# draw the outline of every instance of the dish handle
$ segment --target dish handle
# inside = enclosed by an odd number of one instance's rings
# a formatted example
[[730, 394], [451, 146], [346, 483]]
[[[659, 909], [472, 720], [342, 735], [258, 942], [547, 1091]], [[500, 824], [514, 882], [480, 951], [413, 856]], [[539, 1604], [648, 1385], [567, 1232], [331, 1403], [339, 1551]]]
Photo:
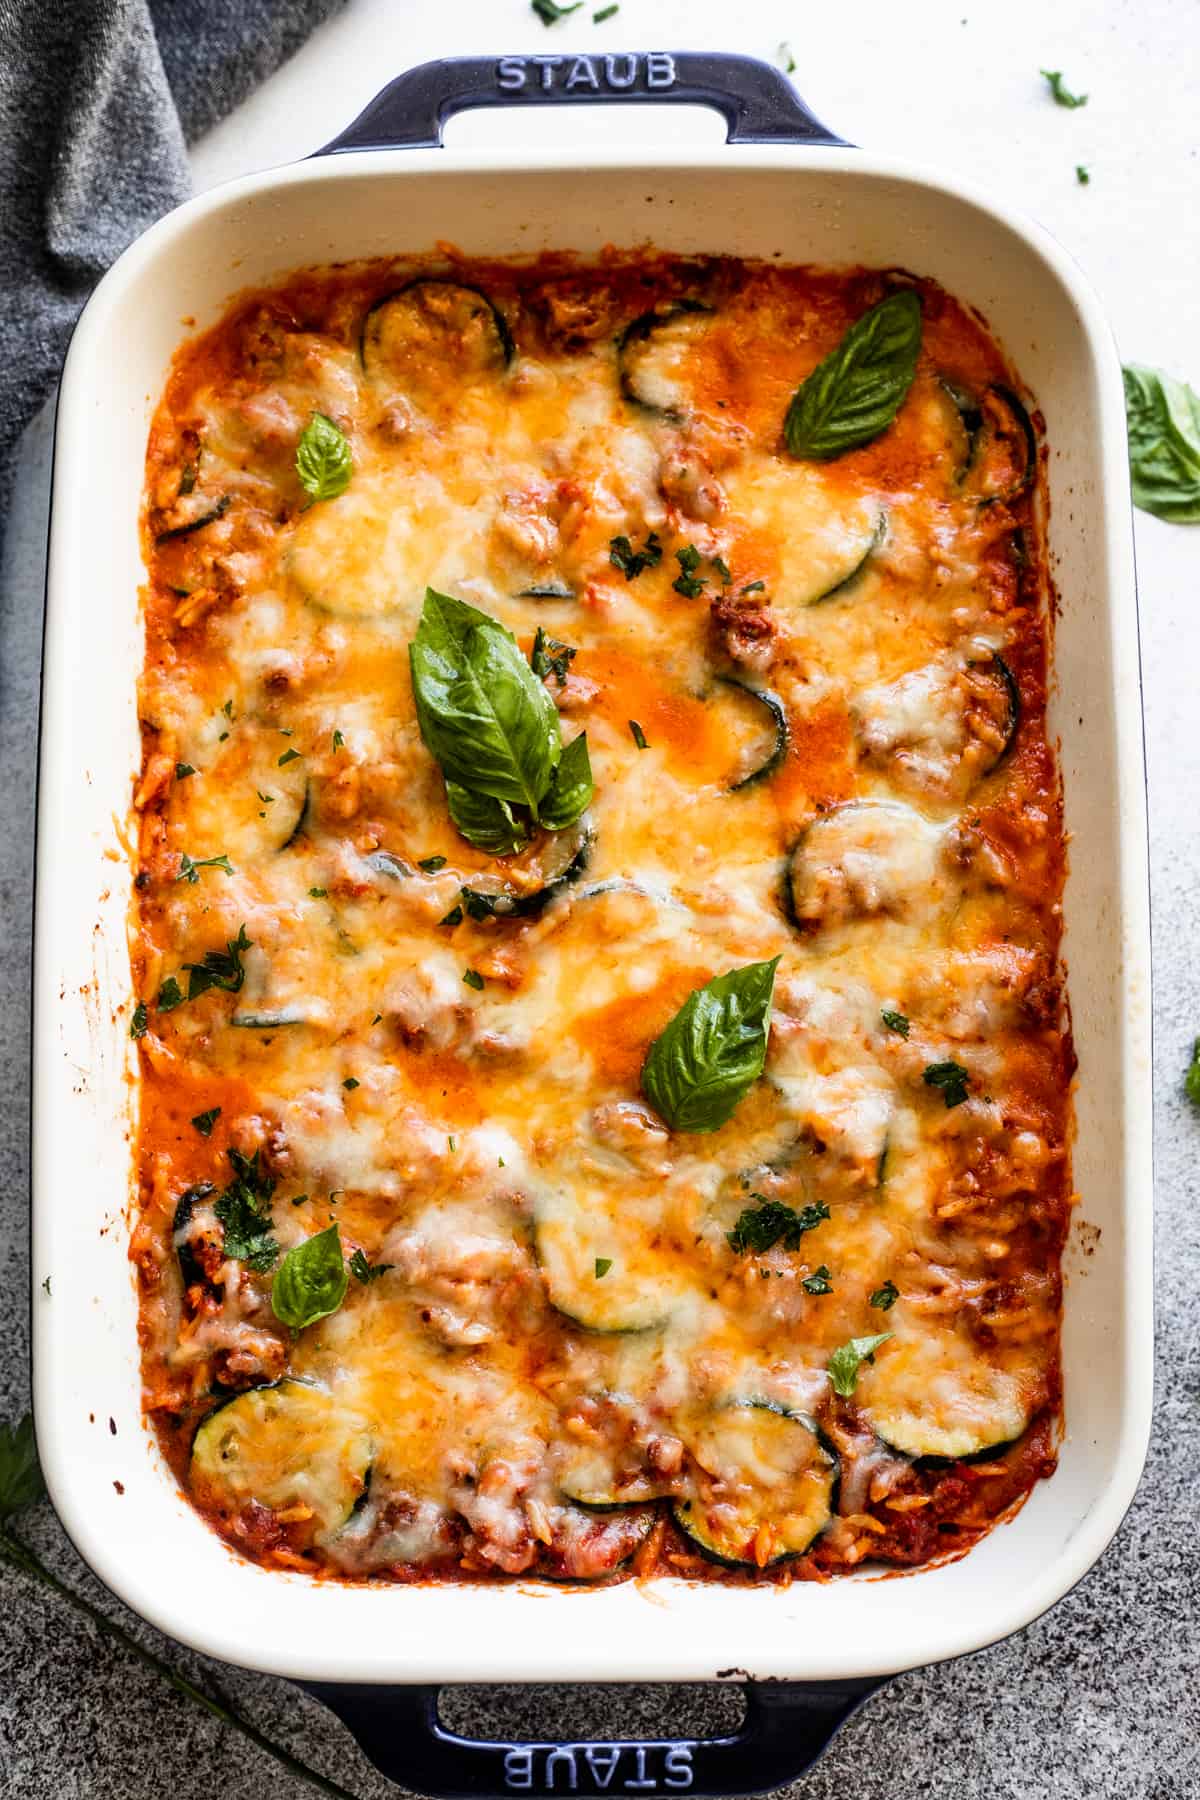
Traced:
[[721, 1738], [592, 1741], [478, 1740], [457, 1735], [441, 1724], [437, 1686], [383, 1687], [367, 1685], [304, 1683], [304, 1688], [342, 1719], [372, 1763], [388, 1778], [434, 1800], [475, 1800], [487, 1796], [575, 1794], [743, 1796], [768, 1792], [798, 1778], [820, 1757], [844, 1722], [882, 1682], [880, 1678], [808, 1683], [745, 1683], [746, 1717], [737, 1732]]
[[835, 146], [844, 143], [812, 114], [783, 73], [760, 59], [731, 53], [653, 51], [448, 58], [421, 64], [394, 78], [345, 130], [314, 154], [318, 156], [368, 150], [440, 147], [445, 120], [460, 112], [484, 108], [598, 104], [701, 104], [717, 110], [726, 118], [728, 143], [775, 143]]

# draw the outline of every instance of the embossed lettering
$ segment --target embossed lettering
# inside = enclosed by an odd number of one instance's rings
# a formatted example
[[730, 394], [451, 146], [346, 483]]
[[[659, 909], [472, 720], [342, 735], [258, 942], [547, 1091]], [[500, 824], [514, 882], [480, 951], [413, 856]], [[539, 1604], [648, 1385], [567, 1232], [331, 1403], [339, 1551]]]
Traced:
[[504, 1757], [504, 1778], [506, 1787], [512, 1790], [530, 1790], [533, 1784], [533, 1752], [529, 1747], [508, 1749]]
[[676, 1789], [688, 1789], [693, 1785], [694, 1773], [691, 1747], [678, 1745], [668, 1749], [665, 1758], [664, 1780], [667, 1786]]
[[565, 59], [561, 56], [536, 56], [531, 60], [541, 68], [542, 72], [541, 86], [543, 90], [550, 90], [554, 84], [553, 71], [563, 63]]
[[603, 1790], [608, 1788], [618, 1767], [621, 1753], [620, 1745], [591, 1745], [584, 1748], [584, 1755], [597, 1786]]
[[673, 55], [665, 52], [648, 52], [646, 59], [646, 78], [648, 88], [666, 88], [674, 85], [676, 80], [676, 71]]
[[596, 71], [588, 57], [582, 55], [575, 58], [565, 84], [568, 90], [581, 86], [587, 86], [595, 90], [599, 89], [599, 81]]
[[622, 1785], [628, 1790], [645, 1790], [654, 1791], [658, 1784], [653, 1778], [646, 1778], [646, 1746], [634, 1746], [634, 1754], [637, 1766], [637, 1775], [633, 1778], [627, 1778]]
[[550, 1791], [554, 1791], [556, 1784], [556, 1769], [559, 1764], [563, 1765], [567, 1773], [567, 1785], [571, 1791], [575, 1791], [577, 1784], [577, 1772], [574, 1749], [562, 1747], [548, 1753], [545, 1768], [545, 1784]]
[[[637, 58], [632, 54], [615, 55], [610, 54], [605, 56], [605, 74], [608, 85], [613, 88], [622, 89], [632, 87], [636, 79], [637, 71]], [[624, 63], [624, 69], [618, 74], [617, 63]]]
[[502, 89], [513, 91], [523, 88], [526, 82], [526, 69], [523, 59], [516, 57], [505, 57], [500, 59], [497, 68], [497, 85]]

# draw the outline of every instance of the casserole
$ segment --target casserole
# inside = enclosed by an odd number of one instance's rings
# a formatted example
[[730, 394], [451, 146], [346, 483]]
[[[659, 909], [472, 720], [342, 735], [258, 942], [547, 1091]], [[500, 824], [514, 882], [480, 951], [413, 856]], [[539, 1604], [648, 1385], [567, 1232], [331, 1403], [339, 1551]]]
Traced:
[[[664, 57], [636, 64], [575, 70], [512, 59], [418, 70], [346, 135], [347, 155], [244, 180], [183, 207], [130, 249], [93, 296], [71, 347], [60, 402], [50, 555], [39, 826], [34, 1117], [35, 1404], [46, 1478], [67, 1530], [100, 1576], [162, 1629], [225, 1659], [317, 1682], [367, 1683], [495, 1679], [699, 1679], [723, 1673], [815, 1682], [857, 1682], [979, 1647], [1031, 1620], [1085, 1572], [1117, 1527], [1139, 1474], [1150, 1418], [1150, 1213], [1148, 920], [1135, 609], [1119, 364], [1092, 295], [1056, 246], [966, 190], [889, 160], [836, 149], [769, 69], [731, 59]], [[117, 834], [137, 757], [134, 677], [140, 665], [138, 504], [147, 421], [186, 316], [208, 323], [234, 288], [267, 282], [290, 267], [393, 252], [402, 201], [405, 239], [419, 247], [449, 236], [470, 255], [619, 245], [917, 269], [979, 309], [1048, 419], [1051, 560], [1062, 597], [1050, 725], [1059, 735], [1072, 859], [1064, 907], [1079, 1070], [1075, 1171], [1095, 1250], [1069, 1287], [1063, 1338], [1067, 1425], [1057, 1476], [965, 1559], [905, 1580], [777, 1590], [633, 1584], [561, 1601], [587, 1610], [578, 1632], [546, 1630], [545, 1598], [532, 1587], [354, 1590], [274, 1574], [233, 1560], [181, 1499], [143, 1432], [125, 1218], [128, 1191], [126, 885]], [[470, 101], [708, 97], [717, 74], [725, 113], [757, 137], [796, 133], [821, 150], [758, 147], [700, 156], [611, 154], [568, 169], [555, 157], [354, 153], [360, 145], [430, 139], [429, 126], [404, 127], [414, 88], [433, 118]], [[764, 118], [773, 80], [790, 97], [791, 118]]]

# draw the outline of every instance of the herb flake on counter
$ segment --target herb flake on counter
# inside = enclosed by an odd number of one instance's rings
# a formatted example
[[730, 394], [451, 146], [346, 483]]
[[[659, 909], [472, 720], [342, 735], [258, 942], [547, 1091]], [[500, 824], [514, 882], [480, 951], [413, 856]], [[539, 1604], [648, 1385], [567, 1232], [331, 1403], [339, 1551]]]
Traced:
[[584, 0], [574, 0], [573, 4], [564, 6], [557, 3], [557, 0], [530, 0], [531, 9], [546, 27], [550, 27], [581, 8]]
[[1086, 94], [1076, 95], [1065, 86], [1062, 72], [1043, 69], [1039, 71], [1049, 85], [1050, 92], [1055, 103], [1061, 107], [1068, 109], [1077, 109], [1087, 104], [1088, 98]]
[[1075, 170], [1076, 180], [1079, 185], [1089, 185], [1091, 180], [1090, 171], [1086, 165], [1076, 165]]
[[778, 46], [777, 56], [779, 64], [786, 74], [793, 74], [796, 70], [796, 62], [790, 45], [785, 41]]
[[1194, 1042], [1190, 1064], [1185, 1075], [1184, 1088], [1188, 1099], [1200, 1108], [1200, 1036]]
[[602, 24], [618, 14], [621, 6], [617, 3], [608, 5], [593, 13], [591, 21], [595, 24]]

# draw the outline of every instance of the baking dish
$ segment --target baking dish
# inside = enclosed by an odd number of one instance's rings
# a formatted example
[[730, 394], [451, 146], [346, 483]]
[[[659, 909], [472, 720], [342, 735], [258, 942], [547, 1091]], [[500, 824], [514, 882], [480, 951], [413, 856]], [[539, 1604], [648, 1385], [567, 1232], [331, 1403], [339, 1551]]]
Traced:
[[[961, 184], [843, 146], [805, 111], [778, 73], [745, 58], [659, 53], [635, 57], [462, 59], [402, 76], [317, 160], [235, 182], [176, 211], [128, 250], [92, 296], [70, 350], [60, 395], [49, 566], [39, 817], [34, 1072], [35, 1405], [43, 1460], [54, 1503], [81, 1553], [123, 1599], [179, 1639], [218, 1657], [318, 1684], [380, 1762], [434, 1793], [606, 1789], [618, 1770], [582, 1753], [556, 1764], [547, 1746], [467, 1746], [432, 1728], [429, 1689], [397, 1689], [380, 1709], [372, 1685], [445, 1681], [770, 1679], [788, 1687], [756, 1690], [747, 1735], [718, 1744], [631, 1746], [621, 1772], [641, 1788], [747, 1792], [794, 1775], [861, 1695], [888, 1673], [977, 1648], [1030, 1621], [1085, 1573], [1118, 1526], [1141, 1470], [1150, 1415], [1150, 1002], [1144, 790], [1132, 546], [1119, 363], [1095, 298], [1056, 244]], [[447, 237], [475, 256], [623, 245], [828, 264], [902, 265], [930, 276], [979, 309], [1037, 398], [1048, 423], [1051, 561], [1062, 596], [1050, 730], [1059, 733], [1072, 852], [1065, 939], [1080, 1065], [1074, 1174], [1083, 1199], [1073, 1241], [1064, 1336], [1067, 1424], [1058, 1474], [965, 1559], [901, 1579], [760, 1588], [667, 1582], [578, 1593], [533, 1584], [352, 1589], [276, 1573], [236, 1560], [179, 1495], [141, 1423], [134, 1290], [126, 1254], [129, 1171], [127, 864], [119, 839], [138, 752], [135, 681], [140, 665], [138, 508], [148, 418], [180, 338], [215, 317], [232, 291], [307, 264], [423, 248]], [[725, 112], [735, 149], [596, 155], [451, 153], [437, 147], [441, 119], [467, 105], [701, 99]]]

